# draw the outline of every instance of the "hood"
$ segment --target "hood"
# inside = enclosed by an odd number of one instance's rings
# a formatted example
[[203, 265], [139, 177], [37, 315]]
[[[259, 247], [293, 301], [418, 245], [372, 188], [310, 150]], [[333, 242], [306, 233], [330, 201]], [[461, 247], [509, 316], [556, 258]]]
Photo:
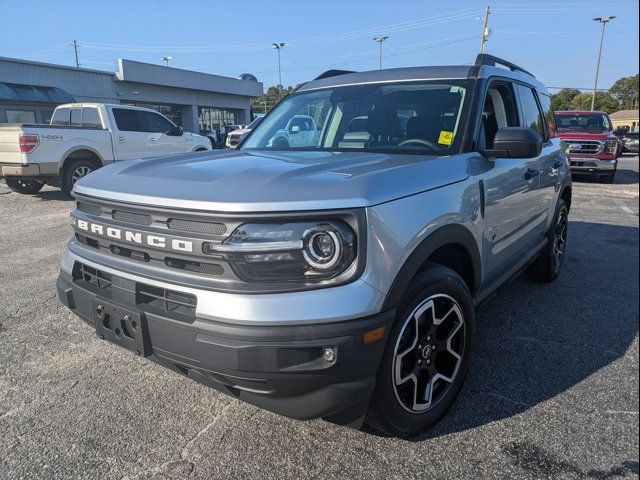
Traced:
[[235, 130], [229, 133], [228, 136], [237, 136], [242, 135], [251, 131], [251, 129], [244, 128], [242, 129]]
[[597, 132], [597, 133], [586, 131], [559, 131], [558, 134], [562, 140], [566, 139], [585, 140], [615, 140], [618, 138], [611, 131]]
[[468, 177], [467, 155], [444, 157], [355, 152], [338, 153], [322, 152], [274, 152], [211, 151], [204, 153], [178, 155], [113, 163], [81, 179], [73, 188], [76, 193], [112, 200], [147, 205], [222, 212], [265, 212], [315, 210], [366, 207], [464, 180]]

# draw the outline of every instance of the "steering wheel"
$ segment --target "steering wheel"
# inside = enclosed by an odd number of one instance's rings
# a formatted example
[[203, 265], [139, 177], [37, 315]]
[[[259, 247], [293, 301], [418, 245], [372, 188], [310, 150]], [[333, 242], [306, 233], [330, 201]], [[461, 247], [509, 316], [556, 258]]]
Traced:
[[431, 149], [435, 150], [439, 150], [441, 147], [433, 142], [425, 139], [419, 138], [409, 138], [399, 143], [398, 146], [415, 145], [422, 146], [426, 146]]

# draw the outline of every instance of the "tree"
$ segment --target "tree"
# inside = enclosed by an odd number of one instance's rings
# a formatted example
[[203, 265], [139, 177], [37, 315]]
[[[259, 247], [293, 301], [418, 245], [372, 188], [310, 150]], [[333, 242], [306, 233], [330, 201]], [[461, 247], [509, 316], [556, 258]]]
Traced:
[[619, 103], [619, 109], [638, 109], [638, 103], [639, 79], [639, 74], [636, 75], [627, 77], [623, 77], [617, 80], [610, 89], [609, 92]]
[[293, 87], [291, 86], [286, 87], [271, 86], [263, 96], [257, 98], [252, 101], [252, 110], [255, 112], [265, 113], [271, 110], [280, 100], [293, 92]]
[[576, 96], [580, 95], [580, 90], [576, 89], [562, 89], [557, 93], [551, 95], [552, 106], [554, 111], [563, 110], [570, 110], [572, 102]]
[[[594, 109], [599, 111], [603, 111], [607, 113], [612, 113], [620, 109], [618, 100], [608, 93], [599, 91], [596, 94]], [[591, 110], [592, 93], [580, 93], [572, 99], [569, 110]]]

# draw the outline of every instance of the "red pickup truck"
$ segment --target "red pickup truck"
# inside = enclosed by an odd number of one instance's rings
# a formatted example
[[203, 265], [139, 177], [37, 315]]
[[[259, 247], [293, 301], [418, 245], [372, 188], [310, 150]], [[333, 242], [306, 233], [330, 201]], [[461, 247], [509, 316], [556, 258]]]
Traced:
[[614, 135], [610, 118], [605, 112], [593, 111], [556, 111], [556, 120], [559, 136], [566, 144], [572, 172], [589, 174], [597, 176], [602, 183], [613, 183], [618, 163], [618, 158], [622, 152], [622, 146], [618, 138]]

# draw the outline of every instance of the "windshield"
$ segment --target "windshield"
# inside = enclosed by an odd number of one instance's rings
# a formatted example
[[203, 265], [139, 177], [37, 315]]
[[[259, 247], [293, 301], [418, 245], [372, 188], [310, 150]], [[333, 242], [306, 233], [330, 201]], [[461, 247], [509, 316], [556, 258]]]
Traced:
[[604, 131], [611, 130], [610, 122], [607, 116], [603, 114], [580, 114], [578, 115], [556, 115], [556, 121], [558, 130], [565, 131], [582, 131], [586, 130], [599, 131]]
[[332, 88], [292, 94], [280, 103], [254, 130], [243, 146], [243, 150], [261, 149], [278, 150], [332, 151], [384, 151], [396, 153], [412, 153], [445, 154], [451, 150], [459, 136], [459, 125], [467, 91], [463, 84], [422, 82], [414, 83], [356, 85]]

